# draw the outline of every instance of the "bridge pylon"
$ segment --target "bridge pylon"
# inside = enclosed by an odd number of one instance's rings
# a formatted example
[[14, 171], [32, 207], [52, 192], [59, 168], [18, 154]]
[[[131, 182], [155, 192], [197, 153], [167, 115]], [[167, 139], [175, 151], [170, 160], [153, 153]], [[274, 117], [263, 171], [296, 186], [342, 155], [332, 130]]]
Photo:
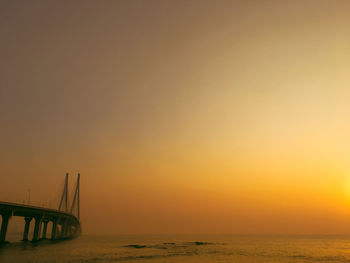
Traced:
[[62, 211], [63, 204], [65, 206], [65, 210], [64, 211], [68, 213], [68, 179], [69, 175], [67, 172], [65, 178], [64, 188], [61, 198], [60, 203], [58, 209]]
[[75, 188], [74, 195], [70, 211], [72, 214], [75, 207], [77, 208], [77, 218], [80, 219], [80, 173], [78, 173], [77, 178], [76, 186]]

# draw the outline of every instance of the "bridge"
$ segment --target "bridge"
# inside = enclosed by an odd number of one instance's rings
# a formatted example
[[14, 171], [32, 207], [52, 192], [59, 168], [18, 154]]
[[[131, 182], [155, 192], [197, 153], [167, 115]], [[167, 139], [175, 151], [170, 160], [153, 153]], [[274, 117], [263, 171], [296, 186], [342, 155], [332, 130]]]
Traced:
[[[10, 219], [14, 216], [23, 217], [24, 219], [23, 241], [33, 240], [33, 243], [42, 239], [47, 239], [47, 230], [49, 222], [52, 222], [51, 237], [52, 240], [65, 239], [73, 238], [81, 234], [80, 211], [80, 173], [78, 175], [71, 206], [68, 203], [68, 180], [69, 174], [67, 173], [65, 178], [64, 189], [59, 204], [58, 209], [54, 209], [29, 205], [4, 202], [0, 202], [0, 214], [2, 219], [1, 223], [0, 238], [0, 243], [6, 243], [6, 236]], [[29, 240], [29, 232], [31, 221], [34, 221], [34, 229], [32, 238]], [[77, 211], [75, 216], [73, 211]]]

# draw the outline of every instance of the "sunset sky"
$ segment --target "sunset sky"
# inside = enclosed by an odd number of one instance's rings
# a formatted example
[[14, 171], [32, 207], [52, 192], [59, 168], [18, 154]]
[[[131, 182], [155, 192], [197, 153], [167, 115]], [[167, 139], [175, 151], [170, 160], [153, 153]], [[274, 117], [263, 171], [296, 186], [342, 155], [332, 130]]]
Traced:
[[222, 233], [233, 234], [307, 234], [350, 233], [350, 1], [325, 0], [291, 1], [160, 0], [88, 1], [28, 1], [0, 0], [0, 200], [20, 202], [27, 199], [29, 188], [33, 204], [56, 206], [66, 171], [71, 173], [72, 188], [76, 173], [81, 172], [81, 212], [84, 233], [139, 234]]

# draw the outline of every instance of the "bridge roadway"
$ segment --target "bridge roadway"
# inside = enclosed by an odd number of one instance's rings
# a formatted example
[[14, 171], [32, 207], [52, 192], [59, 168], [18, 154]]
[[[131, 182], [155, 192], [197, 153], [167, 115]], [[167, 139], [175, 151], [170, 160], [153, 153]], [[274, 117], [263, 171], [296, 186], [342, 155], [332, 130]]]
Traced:
[[32, 219], [34, 219], [34, 229], [33, 236], [31, 240], [35, 242], [41, 239], [46, 239], [47, 228], [50, 221], [52, 222], [51, 238], [52, 240], [73, 238], [81, 234], [81, 225], [79, 219], [71, 213], [58, 210], [28, 205], [4, 202], [0, 201], [0, 214], [2, 218], [0, 234], [0, 243], [5, 243], [9, 221], [13, 215], [14, 216], [23, 217], [25, 222], [24, 224], [23, 241], [28, 241], [29, 230]]

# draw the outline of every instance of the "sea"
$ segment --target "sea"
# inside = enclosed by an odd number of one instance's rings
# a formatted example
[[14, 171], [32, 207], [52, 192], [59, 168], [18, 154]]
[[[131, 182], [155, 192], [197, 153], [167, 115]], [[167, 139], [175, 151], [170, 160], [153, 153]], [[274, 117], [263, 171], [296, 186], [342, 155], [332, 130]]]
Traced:
[[73, 263], [118, 262], [147, 262], [151, 263], [166, 262], [202, 263], [211, 262], [240, 262], [244, 263], [277, 262], [350, 262], [350, 236], [250, 236], [216, 235], [150, 236], [97, 236], [83, 235], [75, 239], [55, 242], [44, 240], [38, 243], [24, 242], [12, 242], [0, 247], [0, 263], [40, 263], [44, 262], [57, 263], [69, 262]]

